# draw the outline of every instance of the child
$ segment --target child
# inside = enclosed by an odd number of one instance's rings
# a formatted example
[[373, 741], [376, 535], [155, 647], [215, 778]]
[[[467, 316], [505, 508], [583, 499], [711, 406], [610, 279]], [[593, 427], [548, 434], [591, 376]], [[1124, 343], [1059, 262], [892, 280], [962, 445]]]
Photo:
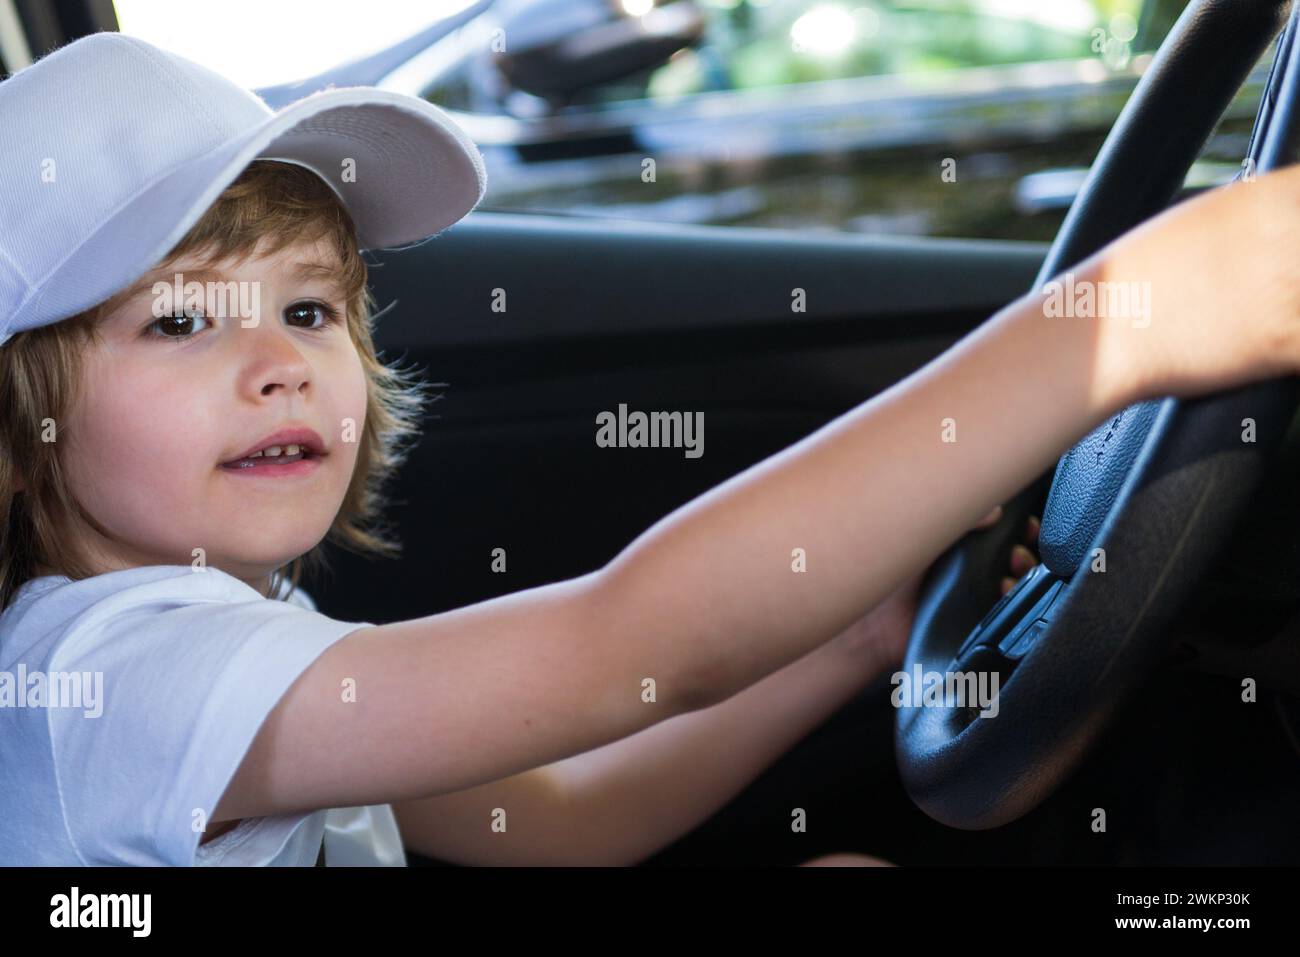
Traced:
[[[1208, 392], [1297, 370], [1296, 291], [1286, 260], [1300, 178], [1288, 170], [1181, 204], [1077, 266], [1075, 282], [1150, 280], [1154, 307], [1147, 325], [1044, 317], [1041, 298], [1028, 294], [902, 382], [662, 519], [601, 570], [441, 614], [385, 625], [331, 620], [294, 588], [323, 538], [382, 555], [394, 547], [378, 525], [381, 486], [418, 421], [418, 388], [375, 358], [361, 249], [397, 245], [438, 233], [478, 204], [486, 179], [475, 147], [435, 106], [375, 90], [329, 90], [275, 113], [206, 69], [127, 37], [102, 33], [65, 46], [0, 85], [0, 338], [0, 604], [0, 703], [6, 676], [33, 700], [0, 708], [0, 864], [314, 864], [403, 863], [402, 844], [459, 863], [635, 863], [695, 826], [902, 652], [919, 575], [938, 554], [1107, 416], [1143, 398]], [[249, 294], [250, 314], [189, 301], [189, 282]], [[961, 442], [941, 442], [943, 419], [955, 418]], [[808, 571], [792, 573], [793, 549], [804, 549]], [[811, 863], [871, 863], [835, 855]]]

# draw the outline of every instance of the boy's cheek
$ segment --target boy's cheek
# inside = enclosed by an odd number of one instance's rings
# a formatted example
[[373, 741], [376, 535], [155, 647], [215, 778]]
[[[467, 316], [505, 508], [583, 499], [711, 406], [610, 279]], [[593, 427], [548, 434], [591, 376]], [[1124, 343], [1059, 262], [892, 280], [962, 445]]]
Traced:
[[353, 447], [351, 456], [355, 458], [365, 428], [367, 403], [367, 384], [360, 356], [353, 351], [351, 367], [344, 380], [349, 383], [347, 398], [336, 407], [340, 410], [338, 421], [332, 423], [335, 432], [331, 439], [340, 446], [350, 443]]

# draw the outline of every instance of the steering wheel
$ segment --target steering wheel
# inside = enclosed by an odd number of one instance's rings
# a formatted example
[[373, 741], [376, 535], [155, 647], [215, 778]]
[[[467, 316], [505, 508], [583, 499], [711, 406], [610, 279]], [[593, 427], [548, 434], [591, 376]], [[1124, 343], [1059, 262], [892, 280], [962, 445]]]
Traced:
[[[904, 786], [915, 804], [938, 822], [962, 829], [992, 828], [1016, 819], [1039, 804], [1074, 770], [1110, 720], [1172, 648], [1169, 624], [1231, 533], [1273, 458], [1300, 399], [1296, 378], [1287, 377], [1189, 401], [1168, 398], [1135, 404], [1100, 425], [1058, 460], [1042, 510], [1045, 474], [1007, 504], [997, 527], [968, 533], [933, 566], [923, 585], [903, 670], [911, 679], [931, 672], [984, 676], [986, 692], [997, 678], [995, 707], [981, 696], [964, 707], [913, 705], [896, 710], [896, 756]], [[1291, 0], [1193, 0], [1176, 23], [1118, 118], [1046, 257], [1036, 288], [1169, 204], [1221, 115], [1286, 19]], [[1248, 147], [1247, 175], [1291, 164], [1300, 156], [1300, 43], [1294, 43], [1300, 5], [1286, 24]], [[1040, 512], [1039, 564], [990, 610], [1007, 554], [1031, 512]], [[1246, 418], [1254, 420], [1256, 442], [1242, 441]]]

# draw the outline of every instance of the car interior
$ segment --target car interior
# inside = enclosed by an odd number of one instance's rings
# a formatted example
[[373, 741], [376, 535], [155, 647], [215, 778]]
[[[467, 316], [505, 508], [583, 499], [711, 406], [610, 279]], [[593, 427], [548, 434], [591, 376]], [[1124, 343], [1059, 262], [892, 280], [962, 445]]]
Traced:
[[[1203, 2], [1175, 28], [1151, 74], [1118, 121], [1055, 244], [807, 235], [775, 230], [590, 223], [557, 217], [482, 213], [417, 249], [377, 254], [372, 288], [389, 313], [379, 323], [377, 345], [426, 369], [441, 391], [426, 430], [394, 489], [405, 558], [379, 564], [332, 555], [337, 572], [317, 598], [331, 616], [383, 622], [428, 614], [597, 569], [660, 517], [912, 373], [1014, 298], [1166, 205], [1244, 74], [1283, 25], [1288, 3]], [[1300, 645], [1296, 636], [1295, 449], [1286, 440], [1296, 398], [1289, 392], [1270, 403], [1247, 399], [1269, 437], [1233, 475], [1238, 494], [1214, 490], [1216, 519], [1181, 508], [1192, 487], [1160, 485], [1161, 469], [1223, 484], [1229, 474], [1199, 475], [1215, 448], [1204, 407], [1185, 417], [1178, 435], [1136, 415], [1140, 430], [1119, 476], [1036, 482], [979, 550], [958, 546], [931, 583], [909, 654], [950, 657], [997, 601], [995, 563], [1026, 513], [1044, 515], [1044, 538], [1090, 537], [1111, 514], [1129, 519], [1128, 534], [1151, 550], [1147, 569], [1078, 604], [1076, 644], [1145, 629], [1142, 655], [1110, 657], [1132, 671], [1114, 690], [1075, 687], [1089, 673], [1062, 651], [1014, 720], [1030, 741], [944, 766], [897, 728], [887, 682], [869, 691], [789, 752], [714, 818], [644, 864], [793, 863], [807, 856], [807, 843], [781, 825], [793, 800], [833, 824], [822, 851], [851, 848], [905, 864], [1294, 864], [1300, 851]], [[598, 449], [591, 440], [597, 414], [623, 403], [630, 408], [705, 412], [707, 454], [692, 460], [678, 450]], [[1291, 21], [1252, 143], [1260, 171], [1296, 159]], [[487, 556], [499, 546], [509, 553], [508, 572], [493, 573]], [[1258, 678], [1259, 700], [1243, 706], [1242, 679]], [[1178, 439], [1199, 425], [1205, 440], [1193, 451]], [[1088, 826], [1098, 805], [1109, 812], [1105, 834]], [[791, 312], [794, 289], [806, 291], [807, 312]], [[494, 290], [507, 290], [507, 310], [493, 310]], [[994, 813], [1008, 793], [1033, 795]], [[1141, 451], [1144, 470], [1122, 485]]]
[[[661, 517], [917, 371], [1003, 307], [1172, 203], [1220, 117], [1270, 43], [1278, 45], [1240, 176], [1249, 177], [1300, 160], [1300, 47], [1291, 0], [1194, 0], [1181, 15], [1109, 134], [1053, 242], [942, 238], [628, 221], [481, 209], [445, 233], [413, 248], [366, 253], [377, 307], [376, 346], [388, 362], [420, 369], [437, 390], [420, 438], [390, 489], [402, 558], [376, 562], [328, 545], [329, 575], [303, 584], [331, 618], [381, 623], [425, 616], [599, 569]], [[892, 706], [887, 675], [798, 744], [704, 825], [641, 863], [645, 866], [798, 864], [813, 854], [852, 850], [907, 865], [1294, 865], [1300, 858], [1300, 439], [1295, 383], [1286, 380], [1186, 403], [1171, 399], [1132, 408], [1091, 434], [1020, 495], [991, 532], [968, 534], [937, 562], [925, 586], [905, 665], [979, 661], [1003, 672], [1002, 721], [964, 723], [952, 716], [905, 715]], [[692, 458], [673, 448], [601, 448], [592, 440], [600, 413], [626, 408], [703, 413], [705, 454]], [[1043, 516], [1039, 567], [999, 600], [1000, 564], [1029, 514]], [[1087, 575], [1087, 556], [1100, 543], [1116, 558], [1111, 575]], [[821, 824], [806, 836], [787, 826], [794, 804]], [[1257, 419], [1259, 441], [1241, 443], [1239, 422]], [[1041, 621], [1029, 645], [1008, 642]], [[455, 866], [411, 853], [415, 866]], [[498, 547], [508, 555], [505, 572], [490, 561]]]

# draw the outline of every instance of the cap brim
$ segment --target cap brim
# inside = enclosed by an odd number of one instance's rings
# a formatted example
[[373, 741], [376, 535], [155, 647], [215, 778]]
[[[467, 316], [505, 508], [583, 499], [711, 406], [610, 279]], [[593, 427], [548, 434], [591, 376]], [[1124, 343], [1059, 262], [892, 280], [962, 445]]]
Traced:
[[268, 115], [266, 122], [214, 151], [174, 169], [141, 189], [81, 244], [46, 279], [41, 293], [22, 305], [10, 328], [34, 311], [47, 315], [72, 315], [116, 294], [156, 265], [180, 241], [227, 186], [256, 158], [277, 159], [311, 168], [335, 190], [353, 218], [361, 250], [399, 247], [431, 237], [462, 219], [479, 203], [486, 189], [486, 172], [477, 146], [439, 107], [415, 97], [368, 87], [323, 90]]

